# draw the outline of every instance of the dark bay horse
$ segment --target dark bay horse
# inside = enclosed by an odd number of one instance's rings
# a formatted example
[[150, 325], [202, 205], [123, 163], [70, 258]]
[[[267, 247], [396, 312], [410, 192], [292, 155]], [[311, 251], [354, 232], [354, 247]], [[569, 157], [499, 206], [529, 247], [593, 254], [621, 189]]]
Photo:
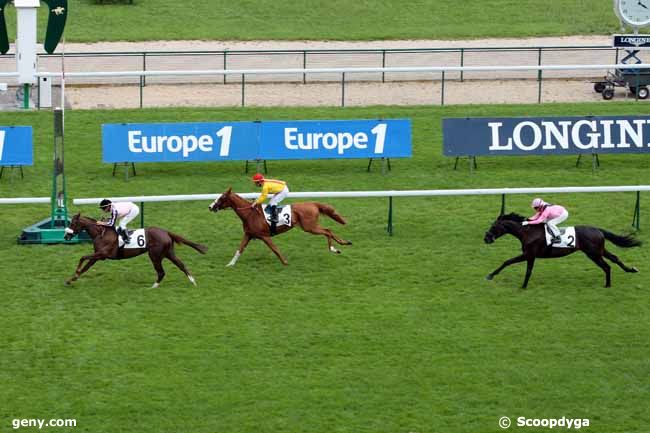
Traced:
[[[99, 260], [117, 260], [133, 258], [147, 252], [152, 263], [157, 273], [157, 279], [151, 288], [158, 288], [165, 274], [161, 261], [166, 258], [173, 262], [188, 278], [196, 286], [196, 281], [184, 264], [175, 254], [174, 247], [175, 243], [188, 245], [202, 254], [207, 253], [207, 247], [188, 240], [176, 234], [157, 227], [149, 227], [145, 229], [146, 243], [145, 248], [123, 249], [118, 249], [118, 235], [114, 228], [98, 225], [96, 220], [82, 216], [78, 213], [72, 218], [69, 226], [66, 230], [65, 240], [69, 240], [81, 231], [86, 230], [92, 239], [94, 246], [94, 254], [83, 256], [80, 260], [73, 277], [65, 281], [67, 285], [74, 282], [85, 272]], [[82, 263], [88, 261], [82, 269]]]
[[[235, 193], [230, 188], [225, 192], [209, 206], [209, 210], [213, 212], [227, 208], [232, 208], [242, 221], [243, 225], [244, 235], [239, 248], [227, 266], [234, 266], [251, 239], [261, 239], [276, 255], [284, 265], [289, 264], [271, 240], [270, 228], [260, 207], [253, 208], [251, 203]], [[341, 224], [346, 224], [345, 220], [338, 214], [332, 206], [325, 204], [313, 202], [291, 204], [292, 214], [291, 225], [282, 225], [277, 228], [277, 234], [283, 233], [298, 225], [305, 231], [317, 235], [322, 235], [327, 237], [329, 251], [339, 254], [339, 250], [332, 245], [332, 239], [341, 245], [352, 245], [350, 241], [338, 238], [331, 230], [322, 227], [318, 224], [319, 214], [324, 214]]]
[[576, 239], [574, 248], [557, 248], [546, 245], [545, 232], [545, 224], [521, 226], [526, 217], [512, 213], [497, 218], [485, 235], [484, 239], [485, 243], [490, 244], [503, 235], [510, 234], [518, 238], [522, 246], [522, 254], [505, 261], [502, 265], [485, 277], [490, 280], [507, 266], [516, 263], [526, 261], [527, 265], [525, 277], [522, 287], [526, 289], [536, 258], [554, 258], [566, 256], [578, 250], [583, 252], [605, 272], [605, 287], [611, 287], [611, 266], [602, 258], [604, 257], [616, 264], [626, 272], [637, 273], [638, 269], [634, 267], [627, 267], [620, 259], [605, 248], [605, 238], [620, 247], [626, 248], [640, 246], [642, 243], [631, 235], [620, 236], [599, 228], [588, 226], [575, 226]]

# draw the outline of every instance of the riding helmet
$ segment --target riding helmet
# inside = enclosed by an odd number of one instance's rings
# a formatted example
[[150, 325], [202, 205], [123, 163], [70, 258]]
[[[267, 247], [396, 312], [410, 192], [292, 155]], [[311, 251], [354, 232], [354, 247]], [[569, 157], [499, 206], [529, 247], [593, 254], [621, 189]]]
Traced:
[[103, 199], [100, 203], [99, 208], [102, 209], [103, 209], [111, 205], [112, 203], [111, 201], [107, 199]]
[[258, 173], [256, 173], [252, 178], [253, 181], [256, 182], [262, 181], [264, 180], [264, 176], [262, 174]]

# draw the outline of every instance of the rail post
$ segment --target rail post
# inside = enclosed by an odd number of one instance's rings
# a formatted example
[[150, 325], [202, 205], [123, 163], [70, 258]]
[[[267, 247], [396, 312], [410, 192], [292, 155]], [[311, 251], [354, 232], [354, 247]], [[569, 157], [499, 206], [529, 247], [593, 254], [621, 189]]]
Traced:
[[[147, 69], [146, 56], [146, 52], [141, 53], [143, 54], [142, 63], [143, 71], [146, 71]], [[146, 86], [146, 76], [142, 76], [142, 85], [143, 87]]]
[[342, 73], [341, 97], [341, 107], [345, 107], [345, 72]]
[[143, 109], [143, 95], [144, 79], [144, 75], [141, 75], [140, 77], [139, 90], [139, 108]]
[[[382, 68], [385, 68], [386, 66], [386, 51], [384, 48], [382, 51]], [[382, 72], [382, 83], [385, 83], [385, 72]]]
[[393, 197], [389, 195], [389, 201], [388, 218], [387, 225], [386, 229], [389, 236], [393, 236]]
[[245, 105], [245, 74], [242, 74], [242, 78], [241, 97], [241, 106], [244, 107]]
[[[461, 48], [460, 51], [460, 66], [463, 67], [464, 65], [464, 48]], [[464, 72], [462, 69], [460, 72], [460, 82], [463, 82], [464, 80]]]
[[442, 71], [441, 78], [441, 106], [444, 106], [445, 86], [445, 71]]
[[[305, 50], [303, 50], [303, 69], [308, 69], [306, 68], [307, 64], [307, 51]], [[306, 84], [306, 73], [303, 73], [303, 84]]]
[[633, 218], [632, 225], [637, 231], [640, 230], [640, 191], [636, 191], [636, 198], [635, 209]]
[[[538, 104], [541, 103], [542, 95], [542, 71], [540, 68], [538, 71]], [[542, 66], [542, 49], [540, 46], [538, 49], [538, 66]]]

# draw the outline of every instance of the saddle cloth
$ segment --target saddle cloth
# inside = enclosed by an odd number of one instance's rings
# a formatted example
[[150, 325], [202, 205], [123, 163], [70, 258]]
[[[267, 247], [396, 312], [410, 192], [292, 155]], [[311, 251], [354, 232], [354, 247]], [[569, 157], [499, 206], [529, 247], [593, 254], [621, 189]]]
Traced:
[[146, 243], [145, 229], [141, 228], [136, 230], [129, 230], [130, 242], [126, 246], [121, 236], [118, 236], [119, 248], [130, 249], [139, 249], [146, 248], [147, 242]]
[[[576, 248], [576, 240], [575, 227], [566, 227], [562, 228], [559, 228], [561, 235], [561, 242], [551, 245], [556, 248]], [[550, 231], [545, 225], [546, 244], [550, 247], [552, 236]]]
[[[281, 207], [278, 205], [278, 221], [275, 227], [278, 227], [286, 225], [291, 226], [292, 222], [292, 214], [290, 205], [285, 205]], [[271, 226], [270, 217], [270, 209], [268, 205], [263, 205], [263, 210], [267, 223]]]

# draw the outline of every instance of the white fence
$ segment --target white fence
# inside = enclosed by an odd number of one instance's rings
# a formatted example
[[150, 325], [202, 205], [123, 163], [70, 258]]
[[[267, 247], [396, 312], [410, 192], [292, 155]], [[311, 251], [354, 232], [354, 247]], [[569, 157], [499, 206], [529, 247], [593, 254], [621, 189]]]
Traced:
[[[636, 201], [632, 225], [638, 229], [640, 228], [640, 193], [644, 191], [650, 191], [650, 185], [635, 185], [630, 186], [565, 187], [523, 188], [473, 189], [429, 190], [398, 190], [376, 191], [346, 191], [312, 192], [290, 192], [287, 198], [389, 198], [389, 203], [387, 229], [388, 233], [392, 235], [393, 230], [392, 221], [393, 210], [392, 199], [398, 197], [464, 196], [475, 195], [501, 195], [501, 213], [505, 213], [505, 196], [512, 194], [539, 194], [562, 193], [636, 192]], [[144, 203], [157, 202], [196, 201], [214, 201], [222, 194], [191, 194], [186, 195], [133, 196], [127, 197], [109, 197], [113, 202], [126, 201], [139, 202], [141, 206], [141, 226], [144, 226]], [[104, 198], [82, 198], [72, 200], [75, 205], [97, 204]], [[257, 198], [260, 193], [243, 193], [239, 195], [248, 199]]]
[[[494, 66], [439, 66], [417, 67], [374, 67], [344, 68], [340, 67], [332, 68], [299, 68], [277, 69], [219, 69], [197, 70], [148, 70], [89, 72], [69, 72], [65, 74], [66, 78], [83, 77], [128, 77], [193, 76], [202, 75], [207, 76], [238, 75], [319, 74], [392, 73], [427, 72], [434, 73], [457, 72], [488, 72], [511, 71], [551, 71], [574, 70], [601, 70], [624, 69], [650, 69], [650, 64], [599, 64], [581, 65], [516, 65]], [[39, 72], [36, 76], [45, 77], [62, 77], [62, 72]]]
[[[440, 196], [489, 195], [530, 194], [565, 193], [586, 193], [609, 192], [637, 192], [650, 191], [650, 185], [639, 185], [637, 186], [608, 186], [586, 187], [561, 187], [525, 188], [474, 189], [426, 190], [397, 190], [375, 191], [342, 191], [308, 192], [290, 192], [287, 198], [361, 198], [384, 197], [417, 197]], [[222, 194], [191, 194], [187, 195], [132, 196], [120, 197], [110, 197], [111, 201], [154, 202], [161, 202], [215, 200]], [[74, 205], [93, 204], [98, 204], [103, 198], [81, 198], [72, 200]], [[243, 193], [239, 196], [249, 199], [257, 198], [260, 193]]]

